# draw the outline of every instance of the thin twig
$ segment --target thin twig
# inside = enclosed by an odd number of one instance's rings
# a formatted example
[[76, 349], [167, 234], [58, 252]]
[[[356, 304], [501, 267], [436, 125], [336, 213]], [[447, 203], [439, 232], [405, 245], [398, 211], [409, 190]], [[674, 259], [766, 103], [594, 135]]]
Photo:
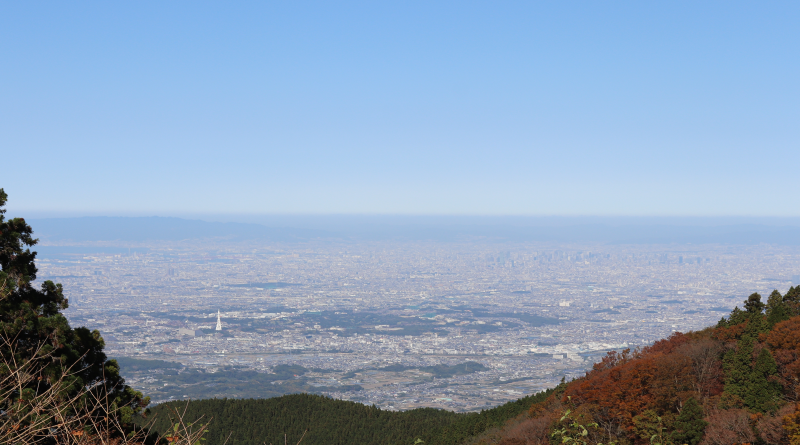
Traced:
[[299, 445], [302, 441], [304, 437], [308, 431], [308, 429], [306, 429], [301, 437], [297, 443], [297, 445]]
[[226, 439], [224, 443], [222, 444], [225, 445], [226, 445], [232, 434], [232, 431], [230, 431], [229, 434]]

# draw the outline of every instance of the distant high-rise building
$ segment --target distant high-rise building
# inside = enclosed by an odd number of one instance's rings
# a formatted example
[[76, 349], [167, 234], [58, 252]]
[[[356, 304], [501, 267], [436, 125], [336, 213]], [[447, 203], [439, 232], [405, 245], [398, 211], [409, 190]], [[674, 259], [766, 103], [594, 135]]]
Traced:
[[795, 285], [800, 285], [800, 274], [796, 274], [792, 276], [792, 284]]
[[683, 257], [681, 256], [679, 256], [678, 264], [679, 262], [679, 264], [683, 264]]
[[222, 326], [221, 322], [220, 313], [218, 309], [218, 314], [217, 321], [215, 329], [216, 331], [220, 331], [222, 330]]

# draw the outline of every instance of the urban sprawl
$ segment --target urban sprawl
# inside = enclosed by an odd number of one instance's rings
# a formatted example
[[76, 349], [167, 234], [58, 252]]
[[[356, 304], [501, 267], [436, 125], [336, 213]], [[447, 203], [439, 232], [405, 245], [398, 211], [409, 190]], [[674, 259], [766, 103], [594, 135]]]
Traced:
[[573, 245], [411, 242], [268, 244], [261, 245], [214, 242], [127, 245], [44, 246], [38, 260], [38, 282], [49, 279], [63, 284], [71, 306], [65, 312], [72, 325], [98, 329], [104, 337], [108, 356], [121, 359], [158, 360], [175, 364], [122, 369], [129, 383], [159, 401], [204, 397], [253, 397], [303, 390], [398, 410], [426, 406], [461, 411], [479, 410], [543, 390], [583, 374], [608, 351], [645, 346], [676, 331], [697, 330], [715, 323], [754, 291], [766, 297], [774, 288], [783, 291], [800, 280], [800, 251], [795, 247], [706, 245]]

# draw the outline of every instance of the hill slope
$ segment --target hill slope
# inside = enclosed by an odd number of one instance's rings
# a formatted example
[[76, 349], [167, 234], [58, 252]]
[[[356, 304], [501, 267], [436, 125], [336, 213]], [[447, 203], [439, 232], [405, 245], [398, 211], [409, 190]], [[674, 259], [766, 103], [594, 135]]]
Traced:
[[153, 407], [150, 418], [155, 417], [154, 430], [160, 433], [167, 431], [172, 410], [185, 411], [184, 421], [192, 422], [202, 418], [201, 423], [210, 419], [206, 445], [223, 444], [230, 433], [227, 444], [234, 445], [270, 443], [274, 444], [283, 443], [285, 433], [289, 442], [296, 443], [307, 429], [302, 445], [333, 444], [413, 444], [417, 438], [428, 444], [458, 444], [489, 429], [502, 426], [508, 420], [525, 413], [532, 404], [545, 400], [554, 390], [550, 390], [477, 413], [458, 413], [428, 408], [399, 412], [387, 411], [353, 402], [337, 400], [317, 395], [297, 394], [267, 399], [211, 399], [186, 402], [170, 402]]
[[743, 311], [737, 308], [715, 326], [699, 332], [677, 333], [648, 347], [633, 351], [612, 352], [582, 378], [571, 382], [530, 408], [528, 417], [506, 427], [498, 436], [480, 438], [478, 442], [508, 445], [561, 441], [580, 432], [579, 424], [586, 427], [588, 443], [721, 445], [741, 443], [772, 444], [800, 444], [800, 412], [797, 406], [800, 371], [800, 285], [783, 295], [774, 290], [765, 305], [758, 294], [751, 295], [745, 302]]

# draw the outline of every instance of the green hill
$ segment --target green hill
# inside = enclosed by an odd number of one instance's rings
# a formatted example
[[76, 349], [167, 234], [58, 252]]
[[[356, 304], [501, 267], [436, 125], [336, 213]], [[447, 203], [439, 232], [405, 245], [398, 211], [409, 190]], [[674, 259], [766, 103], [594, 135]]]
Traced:
[[477, 413], [459, 413], [429, 408], [423, 408], [400, 412], [388, 411], [354, 402], [337, 400], [322, 396], [307, 394], [296, 394], [267, 399], [212, 399], [184, 402], [168, 402], [154, 407], [148, 419], [139, 419], [145, 425], [149, 419], [154, 419], [153, 430], [162, 434], [169, 428], [172, 409], [184, 413], [184, 422], [209, 422], [206, 445], [222, 445], [230, 434], [227, 444], [232, 445], [283, 443], [285, 433], [288, 443], [296, 443], [307, 429], [302, 445], [365, 444], [412, 444], [419, 438], [429, 445], [455, 445], [470, 437], [499, 426], [527, 411], [532, 404], [546, 400], [552, 390], [544, 392]]

